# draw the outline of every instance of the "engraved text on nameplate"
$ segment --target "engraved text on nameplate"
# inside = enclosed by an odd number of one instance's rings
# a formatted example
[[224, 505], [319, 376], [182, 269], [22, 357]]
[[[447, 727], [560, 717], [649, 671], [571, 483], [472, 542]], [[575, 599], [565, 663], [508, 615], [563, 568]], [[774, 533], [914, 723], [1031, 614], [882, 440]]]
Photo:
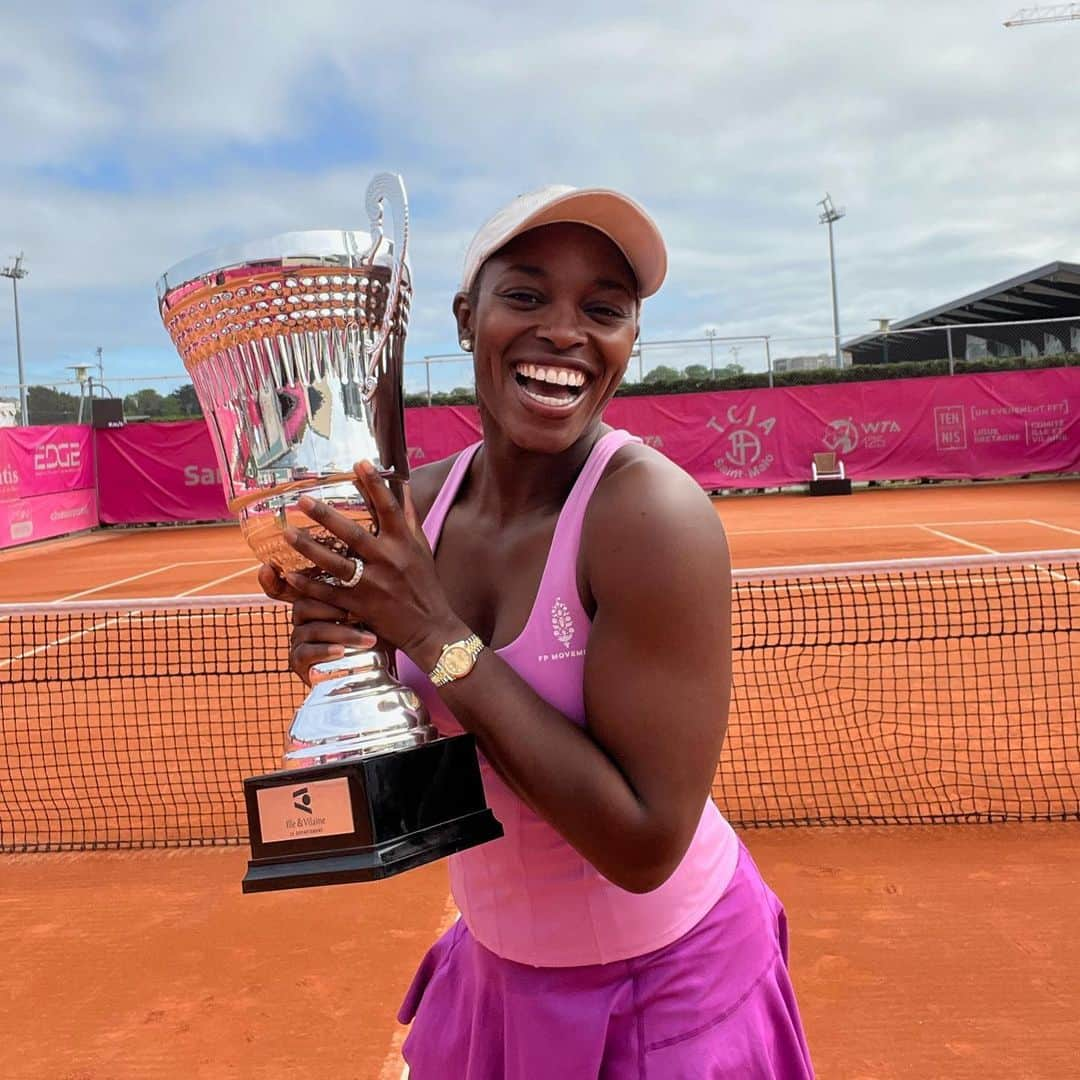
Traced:
[[263, 843], [352, 833], [355, 829], [348, 780], [346, 776], [300, 784], [292, 783], [259, 789], [257, 793], [259, 820]]

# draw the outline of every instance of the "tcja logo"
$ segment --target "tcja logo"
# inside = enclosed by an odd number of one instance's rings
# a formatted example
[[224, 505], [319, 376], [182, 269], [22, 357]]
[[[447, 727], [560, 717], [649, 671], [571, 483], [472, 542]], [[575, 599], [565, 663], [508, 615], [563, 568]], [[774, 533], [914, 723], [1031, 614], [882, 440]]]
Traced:
[[706, 422], [707, 426], [725, 436], [724, 454], [714, 461], [714, 467], [733, 478], [753, 478], [766, 471], [774, 462], [775, 456], [766, 450], [763, 439], [770, 435], [776, 423], [776, 416], [758, 417], [758, 405], [751, 404], [745, 411], [738, 405], [730, 405], [723, 417], [726, 423], [713, 416]]

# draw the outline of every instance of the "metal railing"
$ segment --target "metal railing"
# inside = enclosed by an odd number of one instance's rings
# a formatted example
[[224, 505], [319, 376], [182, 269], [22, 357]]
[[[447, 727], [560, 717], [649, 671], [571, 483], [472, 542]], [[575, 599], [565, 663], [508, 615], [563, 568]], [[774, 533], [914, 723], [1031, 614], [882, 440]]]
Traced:
[[[947, 361], [950, 375], [962, 370], [966, 362], [1013, 358], [1022, 361], [1067, 353], [1080, 354], [1080, 316], [1048, 320], [958, 324], [900, 330], [884, 324], [881, 330], [846, 342], [843, 364], [885, 364], [907, 361]], [[642, 340], [635, 345], [624, 382], [634, 386], [685, 378], [702, 381], [747, 373], [767, 375], [767, 384], [772, 387], [775, 374], [835, 367], [832, 335], [723, 335], [710, 331], [696, 337]], [[27, 389], [31, 424], [70, 422], [89, 418], [89, 398], [103, 395], [125, 398], [129, 417], [174, 418], [199, 414], [187, 374], [109, 377], [106, 381], [64, 378], [27, 385], [0, 384], [0, 406], [14, 402], [16, 411], [0, 409], [0, 426], [17, 420], [21, 391]], [[459, 352], [431, 354], [405, 362], [405, 394], [431, 403], [441, 394], [474, 392], [473, 355]]]

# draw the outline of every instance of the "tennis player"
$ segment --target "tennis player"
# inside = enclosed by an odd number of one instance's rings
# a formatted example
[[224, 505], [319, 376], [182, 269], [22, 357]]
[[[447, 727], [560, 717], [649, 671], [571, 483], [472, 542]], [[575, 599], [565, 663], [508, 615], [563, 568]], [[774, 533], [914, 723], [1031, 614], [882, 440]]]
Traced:
[[[468, 250], [454, 309], [462, 347], [473, 354], [483, 440], [454, 457], [414, 472], [411, 501], [402, 510], [367, 462], [357, 465], [357, 484], [377, 510], [381, 531], [374, 537], [319, 502], [306, 511], [347, 543], [363, 571], [352, 589], [262, 570], [263, 589], [294, 604], [293, 666], [304, 679], [311, 665], [373, 640], [357, 622], [398, 648], [399, 677], [420, 693], [441, 733], [474, 732], [478, 742], [487, 798], [506, 836], [449, 858], [452, 891], [462, 916], [426, 955], [402, 1006], [399, 1019], [413, 1025], [403, 1048], [413, 1080], [678, 1080], [810, 1077], [812, 1069], [788, 973], [785, 912], [709, 795], [725, 731], [730, 689], [730, 564], [723, 530], [708, 499], [684, 471], [628, 433], [605, 426], [602, 412], [625, 374], [638, 331], [642, 300], [658, 291], [667, 270], [666, 248], [656, 225], [636, 202], [611, 190], [548, 187], [516, 199], [480, 228]], [[298, 551], [342, 581], [352, 579], [358, 564], [293, 531], [289, 540]]]

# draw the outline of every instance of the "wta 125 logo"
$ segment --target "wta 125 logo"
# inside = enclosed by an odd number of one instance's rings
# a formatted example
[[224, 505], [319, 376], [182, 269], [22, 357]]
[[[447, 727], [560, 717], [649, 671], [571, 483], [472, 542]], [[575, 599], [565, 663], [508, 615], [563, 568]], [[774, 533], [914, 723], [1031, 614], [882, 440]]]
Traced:
[[713, 461], [717, 470], [733, 478], [755, 478], [773, 465], [776, 456], [768, 449], [766, 441], [775, 427], [777, 417], [760, 414], [756, 403], [745, 407], [732, 404], [720, 418], [712, 415], [705, 425], [724, 436], [722, 455]]
[[845, 454], [853, 452], [861, 445], [867, 449], [884, 448], [890, 441], [890, 437], [901, 433], [901, 426], [895, 419], [887, 418], [864, 419], [857, 422], [851, 417], [840, 417], [829, 422], [823, 434], [822, 441], [826, 449]]

